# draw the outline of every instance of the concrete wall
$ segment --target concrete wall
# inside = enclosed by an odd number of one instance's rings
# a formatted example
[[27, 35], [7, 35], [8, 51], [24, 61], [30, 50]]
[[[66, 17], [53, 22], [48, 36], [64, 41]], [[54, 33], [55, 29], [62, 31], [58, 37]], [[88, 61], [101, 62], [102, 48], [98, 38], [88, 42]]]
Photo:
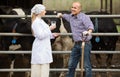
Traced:
[[[95, 11], [99, 11], [100, 10], [100, 6], [101, 2], [100, 3], [101, 0], [43, 0], [43, 4], [47, 7], [47, 10], [70, 10], [72, 3], [72, 2], [76, 1], [80, 1], [82, 5], [82, 9], [84, 12]], [[120, 14], [120, 8], [119, 10], [120, 6], [120, 1], [118, 0], [113, 0], [113, 13], [116, 14]], [[110, 8], [109, 7], [109, 3], [110, 5], [109, 0], [108, 1], [108, 12]], [[104, 1], [106, 0], [103, 0]]]
[[113, 14], [120, 14], [120, 0], [113, 0]]

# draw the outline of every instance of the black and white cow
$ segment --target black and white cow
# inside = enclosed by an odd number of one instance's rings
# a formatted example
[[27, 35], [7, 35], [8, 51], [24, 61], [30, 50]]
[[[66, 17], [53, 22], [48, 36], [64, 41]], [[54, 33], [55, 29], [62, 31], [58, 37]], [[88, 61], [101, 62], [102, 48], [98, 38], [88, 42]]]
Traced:
[[[92, 40], [91, 38], [92, 46], [92, 50], [96, 50], [97, 52], [97, 50], [102, 51], [115, 51], [116, 45], [117, 39], [118, 41], [118, 36], [93, 36]], [[92, 21], [94, 25], [95, 31], [93, 32], [97, 33], [95, 32], [100, 33], [115, 33], [119, 32], [117, 30], [117, 28], [113, 19], [114, 18], [96, 18], [98, 19], [94, 18], [91, 18]], [[97, 62], [96, 66], [99, 68], [101, 68], [103, 63], [102, 62], [103, 59], [102, 58], [100, 54], [95, 54]], [[106, 63], [103, 64], [106, 64], [106, 68], [110, 68], [112, 60], [113, 54], [107, 54], [107, 56]], [[92, 15], [106, 15], [110, 14], [106, 12], [92, 11], [94, 12], [89, 12], [85, 14]], [[66, 32], [71, 32], [70, 25], [68, 22], [63, 19], [64, 24], [63, 22], [65, 29], [68, 31]], [[111, 77], [110, 73], [108, 71], [107, 76], [107, 77]], [[100, 74], [98, 73], [97, 77], [100, 77]], [[66, 62], [68, 61], [66, 58]], [[97, 19], [97, 24], [96, 22]], [[63, 65], [66, 66], [68, 65]]]
[[[26, 33], [31, 34], [31, 26], [30, 28], [31, 23], [31, 19], [30, 18], [20, 19], [22, 18], [6, 19], [0, 18], [0, 32], [9, 32]], [[31, 36], [27, 37], [15, 37], [17, 36], [11, 37], [6, 36], [4, 37], [0, 37], [0, 42], [1, 42], [0, 46], [1, 50], [11, 50], [12, 46], [17, 45], [18, 49], [14, 49], [17, 50], [31, 50], [32, 44], [34, 37]], [[112, 37], [114, 36], [108, 37], [98, 36], [96, 37], [97, 36], [93, 37], [92, 42], [93, 46], [93, 50], [115, 50], [116, 43], [117, 39], [117, 37]], [[52, 46], [53, 50], [57, 50], [59, 51], [64, 50], [62, 51], [71, 50], [73, 43], [71, 38], [67, 36], [61, 36], [57, 38], [55, 39], [57, 40], [51, 40], [52, 42]], [[117, 32], [117, 30], [112, 18], [99, 18], [98, 21], [98, 26], [95, 26], [95, 31], [98, 32]], [[13, 56], [12, 54], [11, 60], [15, 59], [15, 64], [14, 68], [30, 68], [30, 55], [27, 55], [23, 54], [25, 55], [21, 55]], [[63, 19], [63, 24], [61, 24], [60, 19], [58, 18], [51, 18], [47, 17], [49, 18], [43, 18], [50, 26], [51, 21], [53, 20], [57, 21], [57, 28], [51, 32], [65, 32], [63, 33], [71, 32], [71, 30], [68, 22]], [[54, 62], [51, 64], [51, 68], [56, 68], [67, 67], [68, 64], [67, 63], [69, 56], [70, 55], [60, 55], [54, 54], [56, 55], [53, 55]], [[18, 14], [15, 12], [15, 8], [13, 11], [11, 7], [6, 7], [5, 5], [4, 10], [2, 6], [2, 8], [0, 8], [0, 14], [7, 14], [5, 15], [12, 14]], [[50, 15], [56, 15], [57, 13], [57, 11], [47, 11], [47, 14]], [[25, 77], [25, 73], [21, 74], [16, 73], [16, 74], [13, 75], [13, 77], [19, 77], [17, 76], [24, 77]], [[110, 66], [111, 58], [112, 60], [112, 55], [109, 55], [109, 58], [107, 59], [108, 63], [107, 65]], [[94, 12], [90, 13], [86, 13], [89, 14], [106, 14], [108, 13], [100, 12]], [[96, 57], [98, 62], [99, 64], [101, 59], [99, 54], [98, 53]], [[29, 12], [27, 10], [27, 14], [30, 14], [30, 9]], [[92, 20], [95, 25], [95, 21], [93, 18]], [[58, 76], [59, 73], [54, 73]], [[62, 77], [65, 75], [60, 75], [60, 77]], [[66, 13], [66, 10], [65, 12], [63, 11], [62, 13]], [[63, 26], [59, 26], [61, 25], [65, 25]], [[51, 77], [53, 76], [52, 74]], [[59, 12], [61, 12], [60, 10]]]
[[[92, 50], [96, 50], [97, 52], [97, 50], [102, 51], [115, 51], [116, 47], [116, 43], [118, 39], [118, 36], [93, 36], [92, 41], [91, 39], [92, 43]], [[92, 21], [94, 25], [95, 31], [93, 32], [98, 33], [116, 33], [118, 32], [117, 29], [116, 25], [113, 19], [114, 18], [96, 18], [98, 19], [94, 18], [91, 18]], [[107, 68], [110, 68], [112, 62], [113, 54], [107, 54], [106, 57], [107, 57], [106, 60], [104, 64], [105, 64]], [[99, 68], [101, 68], [103, 64], [102, 59], [103, 61], [102, 55], [98, 54], [95, 54], [96, 59], [98, 64], [96, 66]], [[98, 12], [99, 11], [95, 11], [87, 13], [89, 15], [108, 15], [110, 14], [105, 11], [103, 12], [104, 11]], [[110, 74], [107, 74], [107, 77], [111, 77]], [[100, 77], [100, 75], [97, 76]]]
[[[23, 18], [25, 19], [17, 18], [0, 18], [0, 32], [4, 32], [8, 33], [6, 32], [17, 33], [24, 33], [31, 34], [31, 18]], [[33, 39], [34, 41], [34, 37], [32, 36], [23, 36], [25, 37], [19, 36], [1, 36], [0, 40], [1, 44], [0, 42], [1, 49], [0, 50], [15, 50], [13, 51], [22, 50], [31, 50]], [[7, 58], [11, 60], [7, 60], [9, 61], [9, 64], [7, 63], [8, 68], [10, 68], [10, 65], [13, 60], [14, 60], [14, 67], [12, 68], [30, 68], [30, 55], [26, 54], [21, 54], [23, 55], [19, 54], [20, 55], [16, 54], [14, 55], [8, 55]], [[18, 13], [18, 16], [21, 11], [22, 13], [22, 15], [26, 14], [22, 12], [24, 10], [19, 8], [15, 9], [14, 9], [8, 6], [2, 6], [0, 9], [1, 15], [17, 15]], [[56, 29], [51, 32], [58, 32], [59, 34], [60, 30], [60, 27], [61, 23], [59, 18], [52, 18], [46, 17], [48, 18], [43, 18], [47, 24], [48, 23], [50, 26], [51, 22], [51, 21], [55, 21], [57, 22], [56, 25], [57, 25]], [[55, 59], [59, 59], [61, 58], [61, 62], [62, 62], [62, 60], [63, 58], [58, 55], [53, 55], [54, 59], [54, 61], [51, 65], [51, 67], [56, 67], [54, 68], [61, 67], [62, 67], [62, 63], [58, 63], [60, 62], [59, 61]], [[11, 76], [14, 77], [26, 77], [26, 73], [22, 72], [16, 72]], [[63, 48], [60, 48], [61, 44], [61, 42], [59, 43], [60, 45], [52, 43], [56, 40], [54, 39], [55, 40], [51, 40], [53, 47], [53, 49], [57, 49], [60, 50]], [[50, 15], [55, 15], [56, 13], [56, 11], [47, 11], [47, 14]], [[30, 12], [30, 11], [29, 9], [29, 13], [27, 9], [27, 16]], [[4, 67], [4, 63], [3, 65], [0, 66], [3, 67]], [[52, 74], [51, 76], [53, 76]], [[6, 56], [5, 57], [6, 59]]]
[[[0, 32], [8, 33], [6, 32], [15, 33], [24, 33], [31, 34], [31, 20], [29, 19], [13, 18], [0, 18]], [[5, 51], [11, 50], [15, 50], [13, 51], [20, 50], [31, 50], [31, 48], [34, 37], [30, 36], [28, 37], [24, 36], [24, 37], [19, 36], [21, 37], [15, 36], [0, 36], [0, 43], [1, 47], [0, 50], [7, 50]], [[7, 57], [9, 60], [0, 59], [2, 60], [0, 61], [4, 60], [6, 64], [0, 63], [2, 68], [3, 67], [6, 65], [8, 69], [8, 67], [10, 67], [11, 62], [14, 61], [14, 68], [29, 68], [30, 66], [30, 55], [24, 54], [20, 55], [20, 54], [11, 55], [13, 54], [9, 55], [5, 54], [7, 56], [3, 57], [6, 59]], [[15, 11], [16, 9], [11, 8], [13, 7], [7, 6], [1, 6], [0, 9], [0, 14], [3, 15], [15, 15], [19, 14], [16, 12], [19, 11], [20, 13], [21, 9], [16, 11]], [[19, 75], [16, 71], [12, 77], [25, 77], [25, 73], [20, 73]], [[6, 74], [7, 75], [3, 77], [5, 77], [9, 76]], [[8, 62], [10, 63], [7, 63]]]
[[[115, 51], [116, 45], [117, 39], [118, 41], [118, 36], [93, 36], [92, 40], [91, 38], [92, 46], [92, 50], [101, 51]], [[114, 18], [96, 18], [98, 19], [94, 18], [91, 18], [92, 21], [94, 25], [95, 31], [93, 32], [98, 33], [117, 33], [117, 31], [118, 33], [117, 28], [113, 19]], [[95, 55], [97, 62], [96, 66], [99, 68], [102, 68], [102, 63], [103, 65], [102, 60], [103, 60], [101, 55], [99, 54], [95, 54]], [[104, 64], [106, 64], [106, 68], [110, 68], [113, 56], [113, 54], [107, 54], [107, 58]], [[95, 11], [86, 13], [88, 15], [109, 15], [109, 13], [101, 11], [100, 12], [98, 11]], [[68, 22], [63, 19], [64, 25], [67, 31], [67, 32], [71, 32], [70, 25]], [[111, 75], [108, 71], [107, 73], [107, 77], [111, 77]], [[101, 77], [99, 73], [98, 72], [97, 77]], [[96, 21], [97, 19], [97, 23]]]

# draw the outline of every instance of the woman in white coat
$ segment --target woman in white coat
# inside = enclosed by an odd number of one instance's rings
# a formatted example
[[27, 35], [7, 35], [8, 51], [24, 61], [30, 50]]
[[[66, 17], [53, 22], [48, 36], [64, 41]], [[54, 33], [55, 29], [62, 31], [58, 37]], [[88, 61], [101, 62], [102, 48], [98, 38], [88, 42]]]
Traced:
[[45, 15], [46, 11], [45, 10], [45, 6], [40, 4], [36, 4], [31, 10], [32, 21], [32, 25], [31, 26], [33, 35], [35, 38], [34, 42], [33, 43], [32, 49], [31, 64], [31, 77], [49, 77], [49, 72], [50, 66], [48, 65], [52, 62], [53, 62], [52, 54], [51, 45], [50, 39], [58, 36], [58, 34], [56, 33], [51, 33], [51, 30], [55, 29], [56, 27], [51, 25], [49, 28], [49, 25], [45, 23], [43, 19], [40, 18]]

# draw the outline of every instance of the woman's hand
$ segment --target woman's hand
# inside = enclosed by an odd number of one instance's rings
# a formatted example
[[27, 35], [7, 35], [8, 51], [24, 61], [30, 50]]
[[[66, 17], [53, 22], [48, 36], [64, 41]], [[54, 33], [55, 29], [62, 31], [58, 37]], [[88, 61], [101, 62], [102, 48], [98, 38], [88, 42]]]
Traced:
[[50, 30], [54, 30], [56, 27], [56, 21], [51, 21], [51, 23]]
[[58, 37], [60, 34], [61, 33], [52, 33], [54, 37]]
[[57, 26], [51, 25], [50, 28], [50, 30], [54, 30], [56, 27]]

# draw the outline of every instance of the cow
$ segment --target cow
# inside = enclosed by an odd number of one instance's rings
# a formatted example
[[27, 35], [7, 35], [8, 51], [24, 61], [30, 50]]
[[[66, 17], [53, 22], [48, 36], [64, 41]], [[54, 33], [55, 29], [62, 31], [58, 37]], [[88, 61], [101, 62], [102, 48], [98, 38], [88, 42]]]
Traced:
[[[17, 33], [23, 33], [32, 34], [31, 31], [31, 18], [21, 18], [23, 19], [19, 18], [0, 18], [0, 32], [4, 32], [8, 33], [6, 32]], [[6, 51], [10, 50], [14, 51], [21, 50], [31, 50], [32, 46], [32, 45], [34, 38], [33, 36], [30, 36], [26, 37], [28, 36], [21, 37], [23, 36], [18, 37], [20, 36], [3, 36], [0, 38], [1, 40], [1, 45], [0, 43], [1, 49], [2, 50], [8, 50]], [[6, 57], [10, 59], [9, 65], [8, 63], [7, 63], [9, 67], [7, 68], [11, 67], [10, 66], [11, 61], [13, 64], [11, 65], [14, 65], [13, 68], [30, 68], [30, 55], [26, 54], [21, 54], [23, 55], [19, 54], [20, 55], [16, 54], [14, 55], [9, 55]], [[16, 15], [19, 14], [15, 11], [19, 11], [19, 13], [22, 9], [19, 10], [8, 6], [3, 6], [5, 7], [0, 8], [1, 13], [2, 11], [1, 16], [2, 14], [7, 15]], [[56, 25], [57, 25], [56, 29], [51, 32], [58, 32], [59, 34], [60, 30], [60, 27], [61, 23], [59, 18], [49, 18], [51, 17], [44, 18], [43, 16], [43, 18], [47, 24], [48, 23], [50, 26], [51, 22], [51, 21], [55, 21], [57, 22]], [[53, 50], [63, 50], [62, 45], [64, 45], [60, 41], [58, 45], [58, 41], [62, 40], [61, 39], [60, 37], [59, 37], [56, 39], [52, 39], [51, 41]], [[54, 55], [53, 53], [54, 61], [51, 65], [51, 69], [52, 67], [57, 68], [62, 67], [63, 65], [61, 62], [60, 64], [58, 60], [58, 58], [59, 60], [60, 58], [62, 63], [63, 58], [63, 56], [57, 55], [56, 54]], [[20, 72], [16, 72], [12, 74], [11, 77], [26, 77], [26, 73], [22, 72], [18, 73]], [[47, 11], [47, 14], [51, 15], [55, 15], [56, 13], [56, 11]], [[30, 10], [29, 12], [27, 10], [27, 14], [28, 16], [28, 12], [30, 15]], [[57, 40], [56, 42], [54, 41]], [[53, 43], [55, 42], [56, 44]], [[3, 66], [2, 64], [1, 67]], [[52, 77], [52, 74], [51, 75]]]
[[[24, 33], [31, 34], [31, 20], [29, 19], [13, 18], [0, 18], [0, 32], [4, 32], [8, 33], [6, 32], [17, 33], [15, 32], [20, 33]], [[29, 37], [28, 37], [24, 36], [26, 37], [10, 36], [1, 36], [0, 39], [1, 48], [0, 50], [7, 50], [5, 51], [12, 50], [16, 51], [19, 50], [31, 50], [32, 43], [34, 39], [35, 38], [31, 36]], [[12, 55], [8, 55], [4, 54], [6, 55], [5, 58], [6, 59], [8, 58], [9, 60], [5, 60], [7, 65], [7, 68], [9, 68], [11, 63], [13, 63], [14, 60], [14, 68], [29, 68], [30, 66], [30, 55], [24, 54], [20, 55], [18, 54]], [[14, 8], [14, 11], [13, 8], [9, 6], [1, 6], [0, 9], [0, 14], [3, 15], [3, 14], [6, 15], [17, 15], [17, 13]], [[20, 73], [19, 75], [16, 71], [12, 77], [25, 77], [25, 73]], [[5, 64], [1, 63], [1, 67], [4, 67]], [[4, 74], [7, 75], [3, 77], [8, 77], [9, 74]], [[29, 39], [30, 38], [32, 39]], [[1, 60], [2, 62], [2, 59]], [[10, 63], [7, 63], [8, 62]]]
[[[115, 51], [116, 45], [117, 39], [118, 41], [118, 36], [93, 36], [93, 38], [91, 40], [92, 46], [92, 50], [99, 51], [97, 50], [102, 51]], [[94, 25], [95, 31], [93, 32], [98, 33], [115, 33], [119, 32], [117, 30], [117, 28], [113, 19], [114, 18], [100, 18], [94, 19], [96, 18], [91, 18], [92, 21]], [[85, 14], [90, 15], [106, 15], [110, 14], [105, 11], [91, 11], [93, 12], [88, 12]], [[95, 54], [95, 55], [97, 62], [96, 67], [101, 68], [102, 68], [102, 58], [100, 54]], [[113, 54], [107, 54], [106, 65], [105, 67], [108, 68], [110, 68], [112, 60]], [[66, 30], [66, 31], [71, 33], [70, 24], [66, 21], [63, 19], [63, 22], [65, 23], [63, 23]], [[64, 77], [65, 76], [63, 71], [60, 76], [60, 77]], [[108, 71], [107, 73], [107, 77], [111, 77], [111, 75]], [[101, 77], [101, 74], [100, 76], [99, 71], [96, 75], [97, 77]], [[66, 62], [66, 64], [68, 60], [66, 59], [65, 58]], [[97, 22], [97, 24], [95, 20], [99, 21]], [[72, 44], [74, 44], [73, 41]], [[67, 58], [69, 57], [68, 55]], [[66, 66], [68, 65], [63, 65]]]
[[[31, 34], [31, 26], [30, 28], [31, 23], [31, 19], [30, 18], [20, 19], [22, 18], [6, 19], [0, 18], [0, 32], [9, 32], [26, 33]], [[15, 49], [15, 51], [18, 50], [31, 50], [32, 43], [34, 39], [35, 38], [31, 36], [27, 37], [21, 37], [16, 36], [12, 37], [4, 36], [6, 37], [0, 37], [0, 42], [1, 42], [0, 46], [1, 50], [12, 50], [12, 45], [13, 47], [17, 45], [18, 49]], [[117, 39], [117, 37], [113, 36], [110, 37], [106, 36], [93, 36], [92, 41], [92, 46], [93, 44], [92, 50], [115, 50], [115, 46]], [[64, 51], [71, 50], [72, 47], [74, 43], [73, 42], [71, 38], [71, 36], [59, 36], [59, 37], [53, 40], [51, 40], [52, 44], [52, 48], [53, 50]], [[8, 66], [12, 60], [15, 60], [14, 65], [15, 68], [30, 68], [30, 55], [27, 55], [24, 54], [20, 55], [7, 55], [7, 61], [9, 61], [5, 64], [9, 64], [7, 66], [8, 69], [10, 67]], [[116, 26], [112, 18], [98, 18], [98, 26], [95, 26], [95, 32], [117, 32]], [[51, 17], [45, 18], [43, 17], [46, 23], [51, 24], [51, 21], [55, 20], [57, 23], [57, 28], [51, 32], [60, 32], [64, 33], [71, 32], [70, 25], [65, 19], [53, 18], [49, 18]], [[69, 54], [67, 55], [65, 54], [61, 55], [53, 54], [53, 58], [54, 62], [51, 64], [51, 68], [62, 68], [60, 67], [66, 68], [68, 64], [66, 63], [68, 62]], [[4, 7], [0, 8], [0, 14], [4, 14], [8, 15], [10, 14], [14, 15], [18, 13], [15, 12], [15, 8], [13, 11], [12, 9], [14, 8], [8, 7]], [[59, 12], [66, 13], [66, 10], [65, 12], [59, 11], [47, 11], [47, 14], [50, 15], [55, 15]], [[110, 66], [112, 57], [112, 54], [109, 54], [108, 57], [107, 62], [107, 66], [111, 67]], [[92, 14], [97, 14], [95, 15], [102, 14], [109, 14], [105, 12], [91, 12], [89, 13], [85, 13], [89, 15]], [[100, 67], [101, 59], [100, 55], [98, 54], [96, 54], [96, 58], [98, 63], [99, 68]], [[53, 73], [49, 76], [53, 77], [54, 74], [57, 76], [59, 75], [59, 73]], [[59, 77], [63, 77], [65, 76], [64, 72], [62, 72]], [[90, 19], [92, 20], [94, 25], [95, 25], [95, 19], [93, 18]], [[17, 73], [12, 76], [14, 77], [18, 77], [18, 74], [19, 73]], [[24, 77], [25, 77], [25, 73], [21, 74], [19, 76]], [[27, 14], [30, 14], [30, 10], [28, 11], [27, 9]], [[59, 21], [63, 20], [63, 22], [62, 23]], [[21, 61], [22, 58], [22, 63]], [[68, 13], [70, 13], [69, 11]], [[109, 24], [108, 22], [109, 20]], [[6, 9], [3, 9], [4, 8]], [[106, 26], [107, 25], [109, 26]], [[109, 42], [110, 41], [112, 42]], [[5, 57], [6, 59], [6, 56]], [[9, 57], [11, 58], [8, 58]], [[62, 63], [59, 63], [60, 62]]]
[[[12, 61], [9, 57], [9, 55], [6, 55], [0, 54], [0, 60], [1, 58], [0, 62], [0, 66], [2, 66], [0, 68], [6, 68], [10, 68], [11, 61]], [[9, 14], [11, 11], [12, 7], [5, 6], [1, 6], [0, 9], [0, 13], [1, 15], [5, 14]], [[0, 37], [0, 50], [7, 50], [7, 48], [5, 44], [3, 43], [6, 42], [6, 43], [8, 42], [4, 40], [3, 41], [4, 37]], [[4, 19], [0, 18], [0, 32], [3, 32], [3, 28], [5, 24], [6, 20], [7, 19]], [[9, 73], [7, 72], [2, 74], [1, 72], [0, 75], [4, 77], [8, 77], [9, 75]], [[8, 47], [8, 49], [9, 49], [9, 48]]]
[[[92, 41], [91, 39], [92, 43], [92, 50], [98, 51], [96, 50], [103, 51], [115, 51], [116, 45], [117, 39], [118, 41], [118, 36], [93, 36]], [[113, 19], [114, 18], [100, 18], [94, 19], [96, 18], [91, 18], [92, 21], [95, 26], [95, 31], [93, 32], [98, 33], [115, 33], [119, 32], [117, 30], [117, 28]], [[101, 12], [97, 11], [92, 11], [94, 12], [89, 12], [85, 14], [92, 15], [108, 15], [110, 14], [105, 11], [99, 11]], [[110, 68], [112, 60], [113, 54], [107, 54], [107, 56], [106, 63], [105, 63], [107, 68]], [[95, 54], [96, 58], [98, 64], [97, 65], [98, 68], [102, 68], [102, 58], [100, 54]], [[108, 72], [107, 77], [111, 77], [110, 72], [109, 74]], [[98, 72], [98, 77], [101, 77], [99, 73]], [[95, 21], [96, 19], [97, 21]], [[97, 22], [97, 24], [95, 23]]]

